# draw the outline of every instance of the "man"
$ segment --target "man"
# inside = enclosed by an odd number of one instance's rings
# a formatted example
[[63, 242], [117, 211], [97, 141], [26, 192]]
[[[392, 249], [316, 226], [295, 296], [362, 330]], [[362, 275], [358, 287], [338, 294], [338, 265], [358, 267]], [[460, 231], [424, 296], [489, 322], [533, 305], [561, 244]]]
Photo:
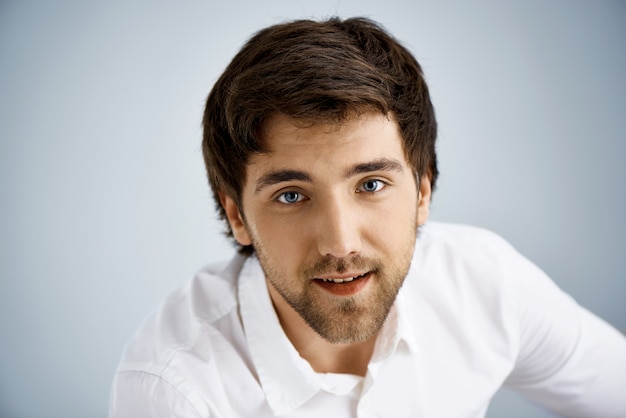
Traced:
[[576, 417], [626, 417], [626, 342], [620, 334], [565, 295], [539, 270], [498, 237], [477, 228], [428, 222], [429, 205], [438, 174], [435, 150], [436, 122], [421, 68], [410, 53], [375, 23], [364, 19], [330, 20], [322, 22], [298, 21], [269, 27], [256, 34], [234, 58], [210, 93], [205, 110], [203, 152], [217, 208], [240, 251], [227, 265], [206, 268], [147, 320], [127, 348], [115, 378], [111, 402], [111, 417], [220, 417], [483, 417], [493, 394], [505, 384], [562, 415]]

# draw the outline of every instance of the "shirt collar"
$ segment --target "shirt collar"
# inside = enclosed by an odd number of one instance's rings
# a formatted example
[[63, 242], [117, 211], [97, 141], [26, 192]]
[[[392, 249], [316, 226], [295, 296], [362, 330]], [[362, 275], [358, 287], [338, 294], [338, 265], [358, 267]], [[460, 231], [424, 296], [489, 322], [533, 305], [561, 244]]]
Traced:
[[[240, 274], [239, 287], [240, 310], [249, 350], [268, 403], [274, 414], [279, 415], [290, 412], [304, 404], [321, 390], [320, 380], [308, 362], [301, 358], [283, 331], [270, 299], [264, 274], [256, 257], [251, 255], [246, 261]], [[395, 353], [402, 341], [410, 352], [415, 352], [416, 346], [415, 338], [409, 323], [404, 286], [400, 291], [379, 334], [370, 365], [370, 372], [375, 372], [373, 365], [380, 365]]]
[[[409, 352], [414, 353], [417, 347], [414, 334], [409, 323], [408, 307], [406, 301], [405, 291], [403, 286], [398, 294], [394, 303], [378, 336], [375, 348], [370, 363], [370, 371], [373, 365], [382, 363], [396, 352], [400, 347], [406, 348]], [[405, 344], [402, 347], [401, 343]]]
[[320, 385], [315, 373], [308, 362], [300, 357], [298, 353], [286, 336], [281, 326], [272, 304], [263, 272], [256, 257], [252, 256], [247, 259], [240, 274], [239, 287], [240, 311], [248, 345], [259, 379], [268, 403], [274, 414], [279, 415], [287, 413], [297, 408], [313, 397], [320, 389]]
[[411, 322], [415, 320], [416, 316], [412, 306], [408, 301], [416, 301], [415, 296], [411, 297], [410, 291], [416, 292], [416, 286], [408, 286], [413, 282], [419, 279], [419, 273], [413, 262], [405, 279], [403, 287], [400, 290], [395, 302], [397, 322], [397, 340], [405, 343], [407, 348], [411, 354], [415, 354], [418, 349], [417, 341], [414, 330], [415, 324]]

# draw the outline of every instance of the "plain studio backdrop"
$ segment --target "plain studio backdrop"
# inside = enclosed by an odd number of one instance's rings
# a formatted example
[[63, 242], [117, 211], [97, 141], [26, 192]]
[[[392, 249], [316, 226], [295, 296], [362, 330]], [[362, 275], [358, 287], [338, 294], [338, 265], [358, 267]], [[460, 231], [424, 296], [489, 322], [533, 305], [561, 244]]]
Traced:
[[[439, 154], [442, 176], [433, 201], [433, 219], [484, 226], [502, 235], [539, 266], [578, 301], [620, 329], [626, 329], [626, 221], [626, 113], [626, 5], [617, 1], [434, 2], [349, 0], [245, 2], [36, 2], [0, 1], [0, 415], [4, 418], [67, 418], [106, 417], [111, 379], [124, 345], [145, 315], [204, 264], [230, 256], [234, 250], [222, 236], [206, 181], [200, 149], [202, 104], [216, 79], [247, 38], [261, 27], [293, 18], [364, 15], [381, 22], [416, 55], [424, 69], [439, 120]], [[547, 417], [552, 416], [505, 390], [496, 396], [488, 417]]]

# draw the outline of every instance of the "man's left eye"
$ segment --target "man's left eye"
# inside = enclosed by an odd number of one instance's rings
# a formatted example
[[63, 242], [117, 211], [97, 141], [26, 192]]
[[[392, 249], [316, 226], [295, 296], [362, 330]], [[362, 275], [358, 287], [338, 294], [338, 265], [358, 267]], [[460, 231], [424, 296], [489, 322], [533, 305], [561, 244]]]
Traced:
[[300, 201], [304, 200], [304, 195], [298, 192], [292, 191], [288, 191], [279, 195], [277, 199], [281, 203], [289, 205], [300, 202]]
[[366, 192], [371, 193], [379, 191], [383, 189], [386, 185], [383, 181], [379, 180], [368, 180], [361, 184], [361, 185], [357, 190], [357, 192]]

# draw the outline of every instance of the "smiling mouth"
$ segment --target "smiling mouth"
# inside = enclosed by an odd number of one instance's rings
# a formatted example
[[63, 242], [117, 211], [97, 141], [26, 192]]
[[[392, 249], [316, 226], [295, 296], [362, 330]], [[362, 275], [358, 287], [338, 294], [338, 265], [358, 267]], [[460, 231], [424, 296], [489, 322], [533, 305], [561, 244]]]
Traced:
[[371, 272], [367, 272], [360, 275], [346, 278], [317, 278], [314, 280], [319, 280], [324, 282], [341, 283], [346, 283], [363, 278], [369, 274]]
[[365, 289], [372, 275], [373, 271], [369, 271], [360, 275], [350, 277], [334, 278], [316, 278], [313, 282], [323, 290], [333, 295], [340, 297], [353, 296]]

